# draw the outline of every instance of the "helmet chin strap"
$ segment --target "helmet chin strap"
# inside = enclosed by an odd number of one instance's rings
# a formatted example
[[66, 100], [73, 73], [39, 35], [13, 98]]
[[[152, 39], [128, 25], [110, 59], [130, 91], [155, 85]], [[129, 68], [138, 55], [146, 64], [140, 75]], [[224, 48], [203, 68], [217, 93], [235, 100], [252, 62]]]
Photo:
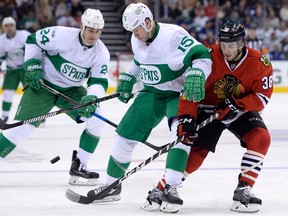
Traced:
[[150, 29], [147, 29], [146, 26], [143, 26], [143, 27], [147, 33], [148, 38], [146, 42], [150, 39], [152, 38], [152, 31], [154, 23], [151, 21], [151, 25]]

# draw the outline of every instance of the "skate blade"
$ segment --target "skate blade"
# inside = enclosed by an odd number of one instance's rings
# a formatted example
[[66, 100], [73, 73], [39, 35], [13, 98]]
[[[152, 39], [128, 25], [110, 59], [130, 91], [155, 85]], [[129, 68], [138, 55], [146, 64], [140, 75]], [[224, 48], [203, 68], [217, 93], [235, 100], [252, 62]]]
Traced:
[[260, 210], [260, 206], [262, 205], [258, 204], [249, 204], [246, 206], [242, 204], [238, 201], [234, 201], [231, 207], [230, 208], [231, 212], [232, 211], [243, 213], [255, 213], [259, 211]]
[[91, 203], [97, 203], [95, 204], [99, 203], [114, 202], [118, 201], [122, 198], [121, 197], [120, 195], [115, 195], [107, 197], [106, 197], [102, 199], [96, 200], [95, 200]]
[[87, 179], [77, 176], [71, 176], [68, 182], [70, 185], [85, 186], [96, 186], [98, 181], [97, 180], [99, 179]]
[[146, 202], [139, 208], [147, 211], [156, 211], [160, 210], [160, 206], [159, 204], [155, 202], [151, 202], [151, 204], [147, 199]]
[[162, 203], [160, 207], [160, 211], [166, 213], [176, 213], [180, 210], [181, 206], [180, 204], [172, 204], [165, 201], [162, 201]]

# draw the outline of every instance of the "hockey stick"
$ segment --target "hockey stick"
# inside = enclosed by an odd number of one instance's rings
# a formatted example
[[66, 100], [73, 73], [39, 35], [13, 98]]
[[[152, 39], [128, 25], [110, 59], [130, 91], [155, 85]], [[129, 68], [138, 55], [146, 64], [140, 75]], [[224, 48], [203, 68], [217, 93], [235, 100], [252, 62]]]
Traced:
[[0, 119], [0, 128], [1, 130], [5, 130], [11, 128], [12, 128], [26, 124], [29, 124], [38, 121], [55, 116], [62, 113], [66, 113], [70, 111], [78, 109], [92, 104], [96, 104], [100, 102], [101, 102], [117, 97], [121, 95], [120, 93], [115, 93], [117, 94], [112, 94], [89, 102], [78, 105], [63, 109], [52, 112], [47, 113], [39, 116], [36, 116], [26, 120], [10, 124], [6, 124], [3, 120]]
[[[106, 188], [95, 196], [93, 197], [89, 197], [81, 195], [77, 193], [70, 189], [66, 189], [65, 197], [71, 201], [74, 202], [82, 204], [88, 204], [92, 203], [96, 200], [99, 200], [104, 196], [111, 191], [120, 184], [127, 178], [141, 169], [145, 166], [153, 161], [161, 155], [167, 152], [178, 143], [182, 141], [184, 137], [178, 137], [178, 139], [165, 145], [162, 149], [138, 165], [118, 179], [113, 183]], [[215, 114], [211, 116], [207, 119], [202, 122], [198, 125], [197, 126], [197, 130], [201, 129], [214, 120], [218, 117], [218, 113], [215, 113]]]
[[[47, 91], [51, 92], [51, 93], [61, 97], [65, 100], [69, 102], [74, 105], [79, 105], [79, 103], [70, 98], [56, 90], [47, 85], [42, 82], [41, 84], [42, 88], [46, 89]], [[96, 113], [93, 113], [93, 117], [94, 116], [107, 123], [116, 128], [118, 127], [118, 125], [102, 116]], [[164, 147], [162, 146], [156, 146], [146, 141], [144, 144], [157, 151], [161, 150]]]

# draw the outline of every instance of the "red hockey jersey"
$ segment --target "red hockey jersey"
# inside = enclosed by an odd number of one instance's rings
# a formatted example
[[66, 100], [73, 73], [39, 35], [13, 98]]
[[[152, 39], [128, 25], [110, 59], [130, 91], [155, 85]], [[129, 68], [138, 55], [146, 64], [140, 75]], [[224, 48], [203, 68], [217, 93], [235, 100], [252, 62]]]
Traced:
[[[224, 58], [219, 45], [215, 44], [209, 47], [212, 60], [212, 72], [206, 81], [205, 92], [205, 98], [199, 102], [199, 107], [216, 107], [227, 97], [231, 94], [237, 99], [237, 104], [245, 109], [242, 111], [250, 111], [254, 112], [261, 111], [266, 106], [270, 99], [273, 89], [272, 71], [273, 72], [272, 66], [268, 59], [259, 52], [259, 51], [246, 47], [246, 55], [236, 64], [234, 69], [232, 70], [228, 63]], [[197, 110], [198, 104], [196, 103], [185, 101], [181, 97], [179, 107], [178, 115], [186, 114], [190, 114], [195, 117], [197, 114]]]

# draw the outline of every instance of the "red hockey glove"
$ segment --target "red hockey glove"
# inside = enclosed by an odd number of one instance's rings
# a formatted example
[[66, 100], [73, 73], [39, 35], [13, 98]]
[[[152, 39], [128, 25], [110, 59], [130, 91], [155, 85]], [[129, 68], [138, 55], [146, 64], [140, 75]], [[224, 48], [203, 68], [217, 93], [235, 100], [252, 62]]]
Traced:
[[196, 130], [196, 120], [190, 115], [182, 115], [178, 116], [178, 118], [179, 123], [177, 129], [177, 136], [180, 137], [184, 136], [184, 138], [182, 141], [183, 144], [192, 145], [195, 140], [198, 136], [198, 134]]
[[219, 110], [218, 108], [217, 112], [219, 115], [217, 119], [218, 120], [222, 121], [230, 119], [233, 119], [243, 108], [237, 105], [236, 99], [232, 95], [227, 98], [219, 105]]

